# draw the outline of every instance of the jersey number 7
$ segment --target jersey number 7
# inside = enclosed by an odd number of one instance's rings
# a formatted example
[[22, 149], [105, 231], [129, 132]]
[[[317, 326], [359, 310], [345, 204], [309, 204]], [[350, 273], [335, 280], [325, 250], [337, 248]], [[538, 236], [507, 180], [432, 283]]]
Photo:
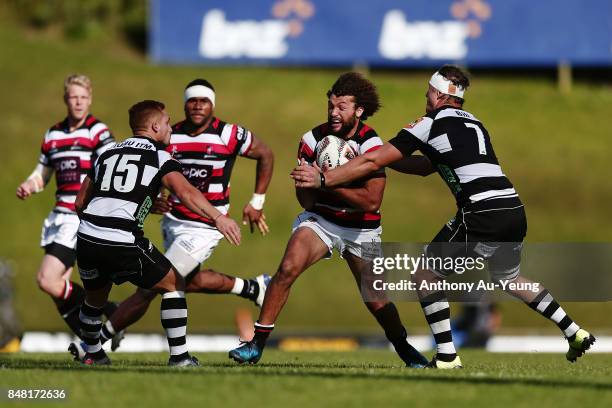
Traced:
[[482, 131], [478, 125], [473, 123], [464, 123], [465, 126], [469, 128], [473, 128], [475, 130], [478, 142], [478, 147], [480, 156], [481, 155], [487, 155], [484, 135]]

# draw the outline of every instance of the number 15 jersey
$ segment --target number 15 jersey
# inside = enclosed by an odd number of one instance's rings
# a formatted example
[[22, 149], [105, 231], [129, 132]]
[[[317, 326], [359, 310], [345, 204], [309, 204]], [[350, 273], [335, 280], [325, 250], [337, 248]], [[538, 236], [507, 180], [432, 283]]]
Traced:
[[165, 151], [166, 146], [145, 137], [135, 136], [115, 145], [103, 153], [96, 161], [88, 175], [94, 186], [90, 201], [81, 216], [79, 234], [84, 234], [105, 241], [128, 243], [134, 243], [137, 237], [143, 236], [142, 228], [145, 220], [162, 184], [161, 178], [172, 171], [182, 172], [181, 164]]

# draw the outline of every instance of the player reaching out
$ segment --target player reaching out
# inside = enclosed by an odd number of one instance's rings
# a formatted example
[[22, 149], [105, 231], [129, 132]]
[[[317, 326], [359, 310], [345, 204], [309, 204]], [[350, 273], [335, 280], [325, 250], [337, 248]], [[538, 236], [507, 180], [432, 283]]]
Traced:
[[[231, 174], [237, 155], [257, 161], [255, 191], [250, 202], [245, 205], [243, 211], [243, 224], [249, 224], [252, 232], [255, 225], [264, 236], [268, 231], [263, 208], [266, 192], [272, 177], [274, 157], [270, 148], [250, 131], [244, 127], [222, 121], [214, 115], [216, 93], [211, 83], [203, 79], [196, 79], [188, 83], [184, 91], [184, 104], [185, 120], [174, 125], [169, 145], [166, 150], [181, 163], [184, 177], [222, 214], [228, 214], [229, 208]], [[251, 300], [261, 306], [270, 277], [265, 274], [247, 279], [226, 275], [209, 268], [200, 269], [200, 265], [208, 259], [223, 237], [211, 218], [194, 213], [174, 194], [170, 199], [160, 198], [155, 201], [152, 212], [164, 215], [162, 222], [162, 231], [166, 256], [186, 281], [185, 292], [216, 293], [232, 293]], [[142, 317], [158, 293], [139, 287], [134, 294], [121, 303], [117, 312], [111, 316], [102, 328], [102, 341], [106, 341]], [[72, 343], [70, 349], [76, 360], [83, 357], [78, 343]]]
[[212, 221], [218, 231], [234, 245], [240, 244], [240, 230], [237, 224], [213, 206], [183, 177], [181, 165], [164, 150], [170, 140], [171, 129], [164, 105], [156, 101], [146, 100], [133, 105], [129, 110], [130, 124], [134, 136], [112, 147], [99, 157], [85, 179], [75, 204], [81, 220], [78, 232], [77, 259], [86, 294], [80, 313], [82, 336], [88, 348], [83, 364], [111, 364], [101, 345], [100, 338], [102, 309], [113, 283], [118, 284], [129, 281], [138, 286], [162, 294], [161, 311], [161, 322], [166, 331], [170, 352], [169, 366], [198, 366], [197, 360], [189, 355], [186, 344], [187, 305], [184, 294], [185, 283], [183, 278], [172, 265], [143, 235], [142, 228], [145, 219], [162, 185], [171, 190], [191, 212]]
[[[456, 216], [443, 227], [425, 251], [430, 258], [451, 256], [460, 257], [470, 256], [487, 258], [492, 281], [516, 282], [515, 288], [535, 287], [533, 282], [519, 275], [522, 244], [527, 228], [524, 207], [512, 184], [502, 171], [494, 151], [486, 128], [476, 117], [463, 109], [464, 94], [470, 83], [466, 74], [457, 66], [445, 65], [431, 77], [426, 95], [426, 114], [400, 131], [397, 136], [377, 150], [358, 157], [344, 165], [324, 173], [310, 166], [299, 166], [291, 173], [299, 188], [331, 188], [376, 172], [397, 162], [404, 162], [404, 172], [412, 173], [411, 154], [418, 149], [425, 154], [449, 187], [456, 199], [458, 210]], [[505, 291], [526, 303], [529, 307], [555, 323], [567, 339], [569, 346], [566, 359], [573, 362], [587, 351], [596, 339], [574, 322], [546, 289], [540, 285], [537, 293], [527, 290], [517, 290], [508, 284]], [[437, 344], [437, 353], [428, 366], [436, 368], [458, 368], [462, 366], [452, 341], [449, 304], [443, 290], [418, 291], [422, 307]], [[422, 270], [415, 272], [414, 279], [419, 288], [424, 281], [430, 289], [455, 271], [452, 270]]]

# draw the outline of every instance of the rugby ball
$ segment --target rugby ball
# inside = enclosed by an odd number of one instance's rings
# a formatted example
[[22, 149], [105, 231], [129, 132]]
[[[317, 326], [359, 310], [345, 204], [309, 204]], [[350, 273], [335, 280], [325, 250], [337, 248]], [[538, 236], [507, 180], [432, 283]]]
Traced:
[[332, 135], [328, 135], [319, 141], [316, 147], [316, 161], [318, 166], [324, 171], [331, 169], [346, 163], [357, 155], [350, 146], [348, 142], [338, 137]]

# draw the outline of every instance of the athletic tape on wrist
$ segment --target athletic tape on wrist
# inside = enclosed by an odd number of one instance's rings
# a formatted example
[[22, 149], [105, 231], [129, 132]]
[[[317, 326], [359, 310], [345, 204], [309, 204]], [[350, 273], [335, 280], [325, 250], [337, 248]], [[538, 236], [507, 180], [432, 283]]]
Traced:
[[260, 194], [254, 193], [249, 203], [254, 209], [259, 211], [262, 210], [265, 202], [265, 194]]
[[36, 170], [34, 170], [32, 174], [25, 180], [28, 181], [33, 181], [34, 185], [34, 193], [38, 193], [42, 191], [43, 191], [45, 182], [43, 176]]

